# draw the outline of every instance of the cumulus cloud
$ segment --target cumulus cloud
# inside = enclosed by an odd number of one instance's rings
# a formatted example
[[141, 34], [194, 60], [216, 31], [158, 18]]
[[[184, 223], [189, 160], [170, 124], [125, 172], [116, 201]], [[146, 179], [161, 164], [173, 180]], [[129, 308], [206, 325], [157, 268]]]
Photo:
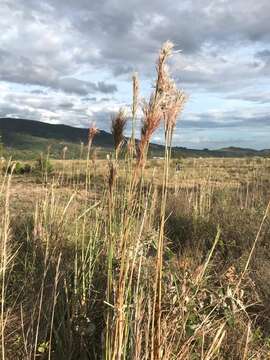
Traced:
[[[153, 63], [161, 43], [170, 38], [182, 52], [171, 61], [172, 72], [176, 79], [191, 95], [191, 103], [177, 129], [176, 139], [184, 141], [180, 134], [191, 129], [195, 131], [223, 131], [225, 143], [237, 142], [234, 132], [236, 127], [251, 130], [258, 134], [255, 146], [260, 146], [259, 129], [269, 130], [268, 114], [270, 109], [269, 83], [270, 77], [270, 0], [215, 0], [184, 0], [180, 2], [168, 0], [165, 6], [164, 1], [122, 0], [79, 0], [75, 1], [67, 0], [1, 0], [0, 5], [0, 112], [1, 116], [9, 115], [47, 121], [62, 122], [83, 127], [94, 117], [104, 129], [109, 129], [110, 114], [119, 106], [130, 102], [130, 75], [133, 70], [138, 70], [142, 80], [141, 88], [144, 95], [148, 93], [154, 73]], [[203, 138], [198, 136], [198, 146], [205, 144]]]
[[0, 49], [0, 61], [1, 65], [0, 72], [0, 79], [7, 82], [29, 85], [37, 85], [50, 88], [56, 90], [61, 90], [68, 93], [75, 93], [79, 95], [85, 95], [98, 92], [107, 94], [108, 93], [113, 93], [117, 91], [117, 86], [114, 84], [108, 84], [103, 81], [100, 81], [96, 83], [82, 80], [71, 77], [62, 77], [61, 72], [51, 68], [49, 63], [47, 67], [46, 65], [37, 64], [33, 63], [32, 59], [12, 54], [6, 51]]

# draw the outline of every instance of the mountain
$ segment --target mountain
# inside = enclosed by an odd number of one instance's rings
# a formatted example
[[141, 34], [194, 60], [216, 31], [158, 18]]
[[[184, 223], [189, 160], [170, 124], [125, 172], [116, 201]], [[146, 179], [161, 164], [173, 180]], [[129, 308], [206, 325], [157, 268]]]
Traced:
[[[10, 118], [0, 118], [0, 130], [1, 142], [3, 143], [6, 155], [18, 159], [31, 159], [35, 158], [42, 152], [47, 152], [50, 147], [50, 156], [54, 158], [62, 158], [64, 146], [68, 148], [66, 155], [69, 158], [79, 158], [81, 153], [81, 143], [87, 144], [88, 139], [88, 129], [78, 128], [65, 125], [58, 125], [24, 119]], [[188, 149], [184, 147], [174, 147], [172, 150], [173, 157], [235, 157], [258, 156], [270, 157], [270, 149], [261, 150], [247, 149], [236, 147], [231, 147], [214, 150], [203, 149], [203, 150]], [[111, 134], [101, 130], [99, 134], [95, 137], [93, 145], [99, 148], [99, 154], [103, 156], [113, 149], [113, 138]], [[163, 156], [164, 150], [163, 146], [155, 144], [151, 144], [150, 149], [150, 155], [159, 157]]]
[[[78, 128], [65, 125], [51, 124], [36, 121], [13, 118], [0, 118], [0, 132], [1, 140], [7, 153], [18, 159], [26, 159], [38, 156], [39, 152], [47, 152], [50, 146], [50, 155], [55, 158], [61, 157], [63, 152], [63, 148], [67, 146], [68, 147], [67, 156], [77, 158], [80, 156], [82, 141], [85, 145], [88, 140], [88, 129]], [[94, 138], [94, 145], [103, 149], [112, 149], [113, 145], [113, 139], [112, 135], [104, 131], [102, 131]]]

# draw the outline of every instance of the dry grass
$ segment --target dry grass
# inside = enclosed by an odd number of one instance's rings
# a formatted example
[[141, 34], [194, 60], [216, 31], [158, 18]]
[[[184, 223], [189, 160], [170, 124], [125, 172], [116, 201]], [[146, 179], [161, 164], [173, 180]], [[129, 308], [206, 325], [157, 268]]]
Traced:
[[116, 158], [118, 158], [118, 154], [124, 141], [124, 131], [126, 126], [127, 120], [124, 109], [120, 109], [116, 115], [112, 117], [111, 131], [114, 139], [115, 149]]
[[[154, 360], [159, 359], [240, 359], [268, 359], [270, 355], [269, 340], [270, 313], [268, 301], [270, 292], [268, 283], [269, 267], [269, 183], [270, 159], [184, 159], [181, 172], [176, 172], [176, 162], [170, 158], [170, 145], [177, 114], [181, 112], [186, 97], [177, 90], [166, 69], [165, 62], [172, 50], [171, 44], [165, 43], [158, 60], [156, 89], [145, 109], [139, 159], [133, 159], [133, 153], [128, 151], [121, 161], [117, 155], [123, 132], [118, 132], [115, 152], [106, 160], [90, 162], [91, 138], [87, 159], [78, 161], [53, 161], [54, 172], [40, 178], [33, 175], [19, 176], [2, 175], [0, 182], [1, 296], [1, 355], [3, 360], [16, 359], [108, 359]], [[153, 132], [162, 122], [166, 146], [164, 160], [147, 160], [147, 148]]]

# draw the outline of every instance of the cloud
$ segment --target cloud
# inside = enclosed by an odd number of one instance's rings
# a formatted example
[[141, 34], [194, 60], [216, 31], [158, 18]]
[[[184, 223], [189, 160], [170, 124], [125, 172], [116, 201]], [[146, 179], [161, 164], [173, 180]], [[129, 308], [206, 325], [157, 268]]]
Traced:
[[209, 113], [205, 113], [193, 114], [193, 119], [188, 117], [188, 114], [185, 119], [179, 122], [179, 128], [199, 129], [207, 129], [211, 130], [216, 129], [248, 129], [260, 129], [266, 131], [270, 131], [270, 118], [268, 110], [264, 109], [263, 111], [259, 112], [260, 111], [251, 112], [249, 108], [244, 111], [240, 110]]
[[268, 19], [270, 11], [270, 5], [268, 0], [258, 0], [255, 5], [252, 0], [218, 1], [202, 0], [185, 1], [179, 4], [171, 0], [164, 7], [164, 2], [160, 0], [147, 2], [140, 0], [129, 0], [127, 4], [122, 0], [115, 1], [105, 0], [100, 1], [94, 0], [90, 1], [80, 0], [75, 2], [63, 0], [47, 0], [42, 2], [17, 0], [8, 0], [2, 12], [16, 21], [19, 33], [9, 32], [15, 45], [21, 52], [26, 53], [18, 43], [21, 37], [31, 40], [31, 46], [26, 42], [26, 49], [30, 47], [39, 57], [43, 53], [50, 53], [52, 62], [58, 60], [60, 66], [62, 56], [66, 54], [66, 62], [70, 61], [79, 64], [90, 62], [96, 66], [110, 66], [116, 74], [134, 67], [144, 68], [147, 62], [152, 59], [161, 43], [169, 38], [186, 54], [199, 53], [206, 44], [218, 48], [261, 42], [268, 42], [270, 38], [270, 27]]
[[74, 93], [80, 95], [85, 95], [98, 92], [106, 94], [111, 93], [115, 93], [118, 87], [114, 84], [108, 84], [102, 81], [96, 83], [88, 81], [84, 81], [73, 77], [61, 77], [59, 70], [58, 72], [52, 69], [48, 66], [34, 64], [32, 60], [21, 56], [13, 55], [6, 51], [0, 49], [0, 61], [1, 65], [0, 72], [0, 80], [15, 83], [29, 85], [37, 85], [50, 88], [54, 90], [60, 90], [69, 93]]
[[[172, 0], [165, 1], [121, 0], [79, 0], [75, 1], [67, 0], [1, 0], [0, 5], [0, 89], [0, 111], [3, 116], [9, 114], [40, 120], [64, 122], [73, 125], [86, 125], [89, 120], [96, 117], [100, 127], [109, 128], [109, 114], [119, 106], [130, 102], [130, 75], [134, 69], [140, 73], [142, 95], [148, 95], [154, 74], [154, 63], [157, 51], [164, 40], [171, 39], [182, 52], [171, 61], [172, 72], [178, 83], [191, 94], [191, 103], [194, 108], [184, 113], [183, 121], [177, 130], [176, 137], [182, 129], [200, 132], [207, 130], [214, 134], [216, 130], [234, 132], [235, 128], [268, 129], [270, 66], [270, 0], [215, 0], [184, 0], [180, 2]], [[227, 135], [227, 142], [236, 137]]]
[[106, 94], [111, 93], [115, 93], [117, 90], [117, 86], [114, 84], [106, 84], [106, 83], [102, 81], [97, 83], [93, 83], [88, 81], [84, 81], [73, 78], [64, 78], [52, 83], [50, 87], [61, 90], [68, 93], [74, 93], [80, 95], [86, 95], [92, 93], [96, 93], [98, 92]]
[[[120, 104], [110, 104], [110, 98], [101, 98], [99, 101], [82, 98], [74, 94], [69, 94], [54, 92], [45, 93], [29, 91], [30, 92], [18, 91], [12, 91], [8, 88], [2, 90], [0, 98], [0, 117], [15, 117], [54, 123], [62, 123], [78, 127], [85, 127], [87, 128], [92, 121], [97, 122], [99, 127], [108, 131], [110, 130], [110, 124], [111, 114], [116, 111]], [[92, 108], [93, 100], [95, 105]]]
[[227, 99], [238, 99], [243, 101], [255, 103], [260, 104], [270, 104], [270, 92], [260, 91], [259, 91], [255, 93], [240, 93], [232, 94], [227, 96]]

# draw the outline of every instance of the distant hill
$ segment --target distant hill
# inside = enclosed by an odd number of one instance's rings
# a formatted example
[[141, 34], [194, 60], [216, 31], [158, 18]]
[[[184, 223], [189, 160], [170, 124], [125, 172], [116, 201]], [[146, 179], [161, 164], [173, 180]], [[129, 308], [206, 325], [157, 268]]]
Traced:
[[215, 150], [203, 149], [204, 150], [189, 149], [181, 147], [176, 147], [172, 149], [176, 157], [178, 152], [182, 154], [182, 156], [190, 157], [194, 156], [195, 157], [269, 157], [270, 155], [270, 149], [258, 150], [246, 148], [232, 147], [228, 147]]
[[[58, 125], [23, 119], [9, 118], [0, 118], [0, 130], [1, 142], [3, 143], [6, 155], [12, 156], [17, 159], [27, 159], [36, 158], [40, 152], [47, 152], [49, 146], [51, 158], [61, 158], [64, 146], [68, 146], [67, 158], [79, 158], [81, 151], [81, 143], [87, 144], [88, 138], [88, 129], [71, 127], [66, 125]], [[246, 149], [235, 147], [230, 147], [217, 150], [210, 150], [206, 149], [200, 150], [189, 149], [182, 147], [174, 147], [172, 151], [173, 157], [235, 157], [258, 156], [270, 156], [270, 149], [262, 150]], [[94, 140], [94, 146], [100, 148], [99, 153], [104, 154], [112, 150], [113, 146], [113, 138], [111, 134], [101, 130]], [[151, 144], [150, 149], [151, 156], [163, 156], [164, 147], [156, 144]]]
[[[68, 147], [67, 156], [77, 158], [80, 156], [81, 148], [81, 143], [87, 144], [88, 138], [88, 129], [78, 128], [65, 125], [51, 124], [35, 121], [22, 119], [8, 118], [0, 118], [0, 134], [4, 147], [9, 154], [19, 159], [28, 159], [36, 156], [41, 152], [47, 152], [50, 146], [50, 155], [55, 158], [60, 158], [62, 155], [63, 149], [66, 145]], [[97, 147], [110, 150], [113, 146], [113, 140], [112, 135], [104, 131], [100, 131], [100, 133], [95, 137], [94, 144]]]

